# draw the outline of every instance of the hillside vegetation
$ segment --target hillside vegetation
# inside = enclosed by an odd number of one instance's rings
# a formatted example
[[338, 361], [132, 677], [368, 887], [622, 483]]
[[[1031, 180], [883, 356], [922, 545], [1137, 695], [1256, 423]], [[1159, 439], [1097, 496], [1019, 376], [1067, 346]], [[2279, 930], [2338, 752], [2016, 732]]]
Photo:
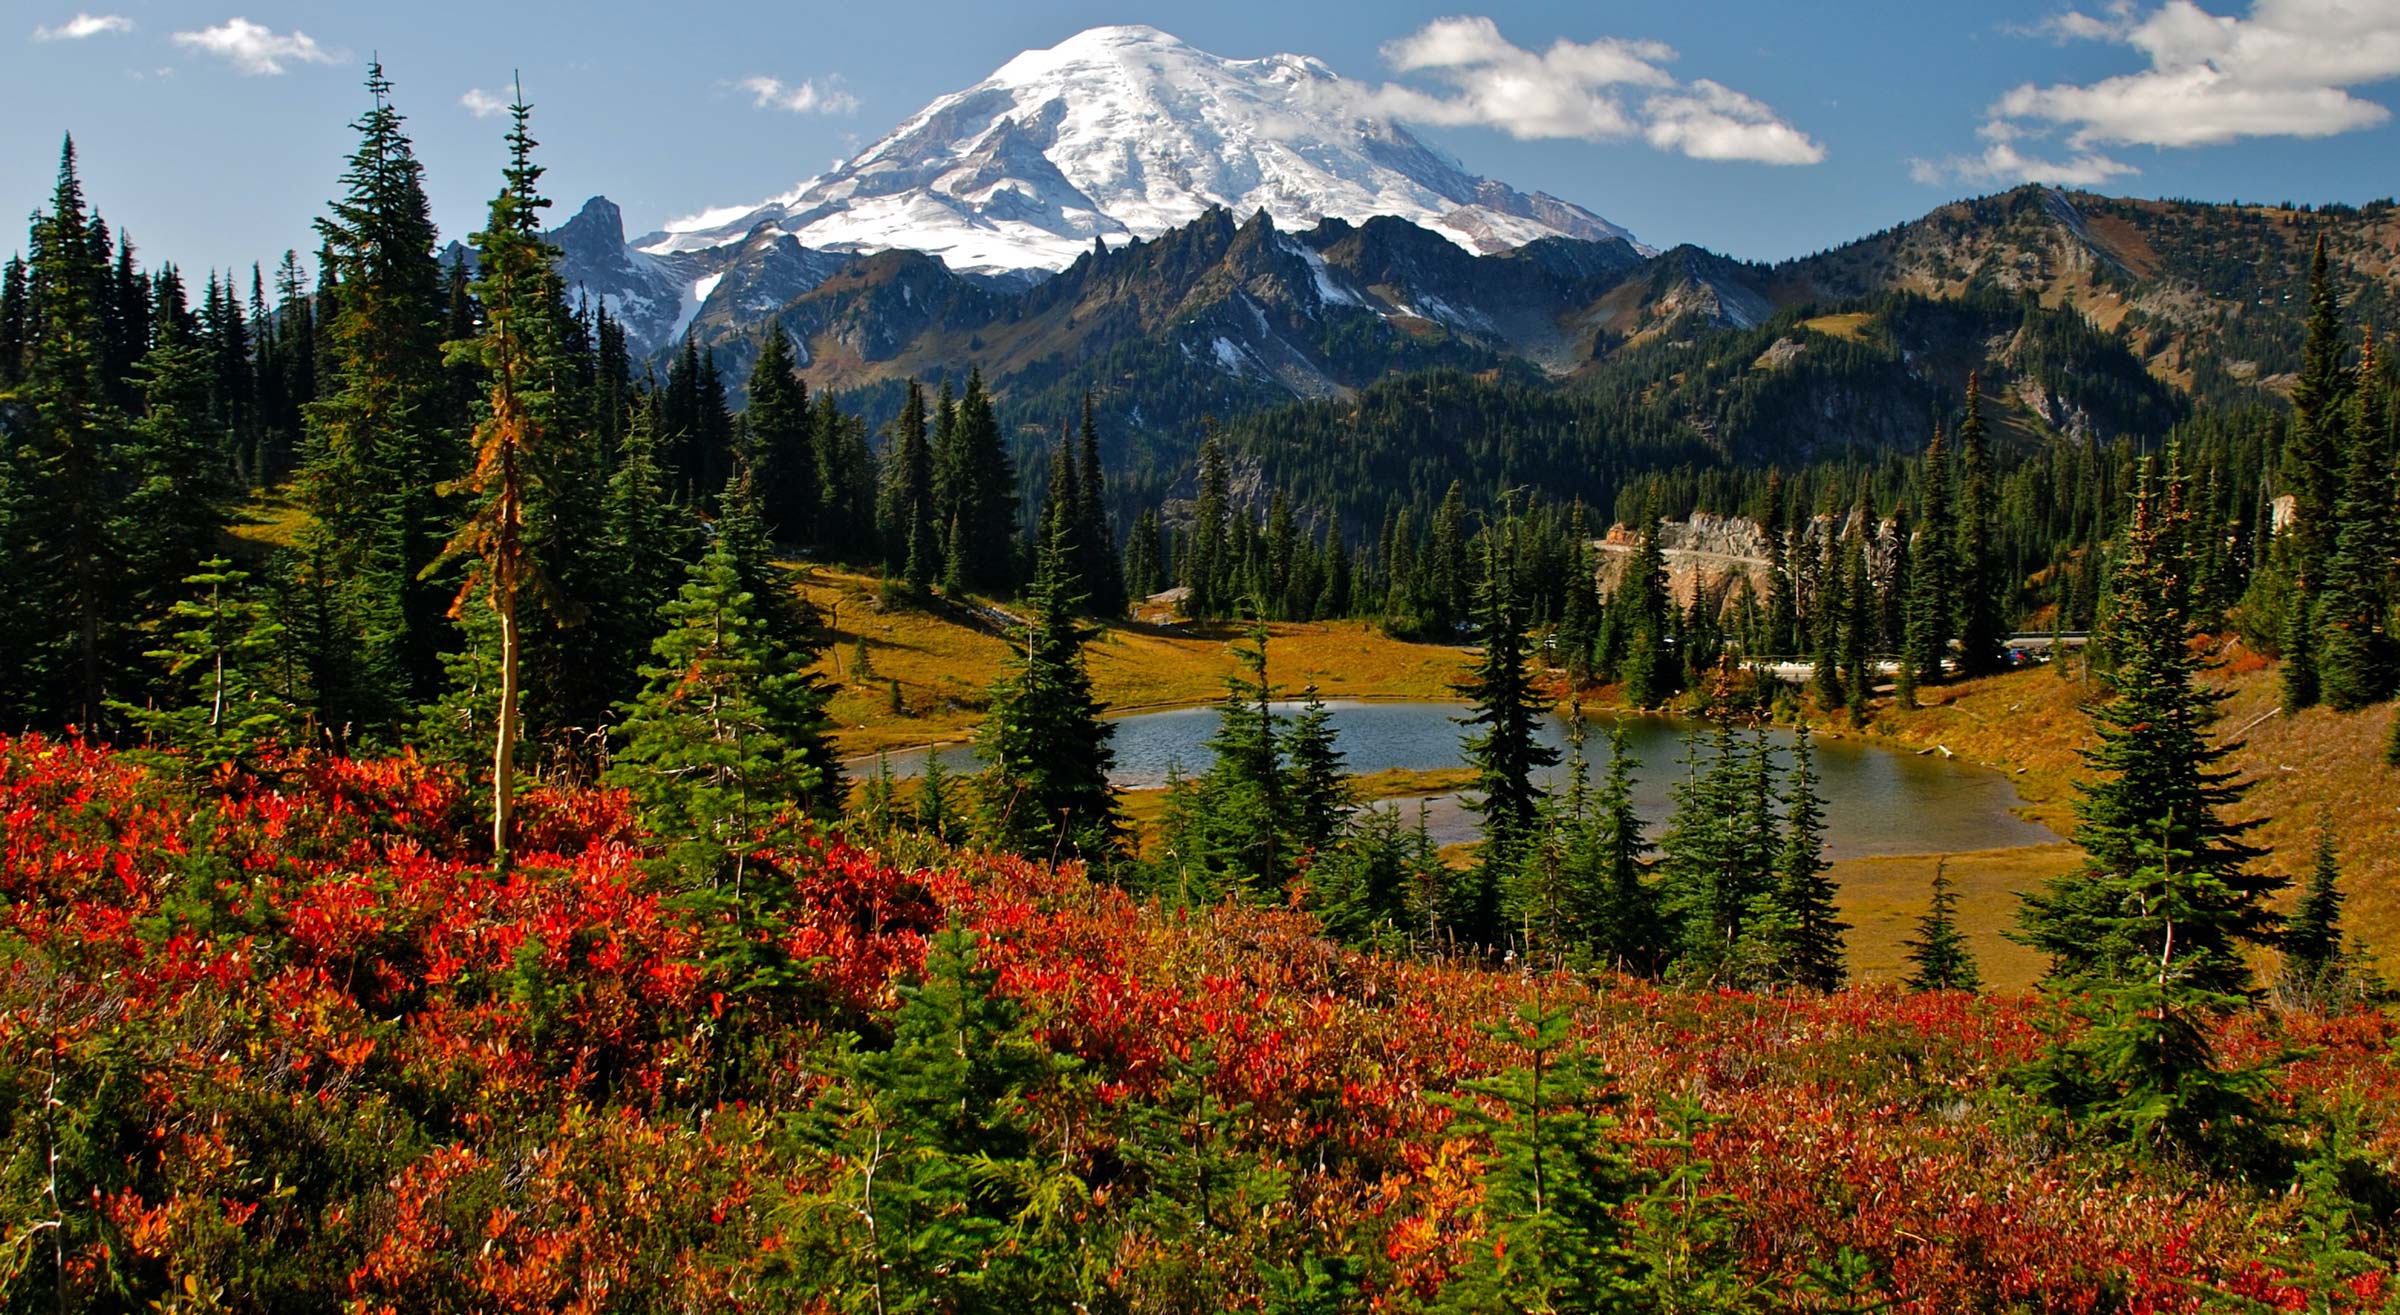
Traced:
[[[862, 850], [831, 836], [754, 855], [740, 902], [691, 897], [651, 880], [622, 794], [533, 789], [523, 802], [520, 866], [495, 877], [461, 784], [414, 761], [281, 760], [193, 785], [101, 750], [29, 736], [0, 742], [0, 937], [0, 1125], [10, 1129], [0, 1192], [18, 1260], [0, 1276], [9, 1309], [111, 1305], [107, 1293], [169, 1293], [182, 1309], [485, 1311], [738, 1308], [1032, 1310], [1458, 1310], [1507, 1232], [1528, 1131], [1506, 1085], [1543, 1061], [1596, 1065], [1604, 1087], [1552, 1087], [1550, 1118], [1585, 1110], [1625, 1185], [1608, 1261], [1663, 1310], [2384, 1310], [2389, 1264], [2323, 1240], [2340, 1196], [2252, 1189], [2111, 1151], [2042, 1116], [2004, 1081], [2061, 1017], [2027, 997], [1863, 990], [1767, 997], [1389, 959], [1338, 948], [1304, 916], [1242, 906], [1170, 911], [1037, 863], [925, 848]], [[2272, 1098], [2330, 1174], [2400, 1151], [2400, 1069], [2386, 1016], [2237, 1018], [2217, 1040], [2234, 1062], [2300, 1044]]]

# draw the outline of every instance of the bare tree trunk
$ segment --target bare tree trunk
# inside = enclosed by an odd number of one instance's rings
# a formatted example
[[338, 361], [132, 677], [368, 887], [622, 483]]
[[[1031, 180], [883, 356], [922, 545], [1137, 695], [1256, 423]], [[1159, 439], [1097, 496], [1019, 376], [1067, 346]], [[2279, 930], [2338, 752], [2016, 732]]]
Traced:
[[496, 868], [504, 869], [509, 865], [513, 810], [514, 743], [518, 733], [518, 690], [519, 668], [517, 617], [513, 593], [495, 591], [494, 602], [501, 626], [501, 683], [493, 773], [493, 843]]

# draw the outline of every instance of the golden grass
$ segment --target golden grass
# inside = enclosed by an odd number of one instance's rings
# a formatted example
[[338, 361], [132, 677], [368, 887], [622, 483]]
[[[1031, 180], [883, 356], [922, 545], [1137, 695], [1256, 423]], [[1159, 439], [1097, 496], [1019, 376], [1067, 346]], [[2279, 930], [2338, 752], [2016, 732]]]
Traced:
[[228, 533], [234, 542], [228, 546], [233, 551], [256, 555], [275, 549], [295, 547], [301, 533], [310, 522], [310, 514], [292, 500], [285, 491], [277, 490], [255, 497], [237, 511]]
[[1846, 937], [1852, 976], [1861, 981], [1896, 981], [1907, 973], [1906, 942], [1916, 934], [1917, 922], [1926, 910], [1937, 862], [1944, 863], [1960, 897], [1958, 918], [1971, 943], [1987, 989], [2014, 990], [2032, 986], [2047, 965], [2042, 955], [2006, 939], [2005, 930], [2014, 924], [2020, 892], [2036, 889], [2048, 878], [2081, 862], [2081, 851], [2071, 843], [1940, 856], [1885, 856], [1851, 859], [1834, 864], [1829, 875], [1839, 884], [1838, 907], [1851, 928]]
[[1874, 321], [1874, 315], [1866, 312], [1851, 312], [1817, 317], [1803, 322], [1801, 328], [1852, 342], [1859, 342], [1865, 340], [1865, 330]]
[[[798, 584], [838, 636], [815, 668], [835, 691], [831, 706], [838, 748], [846, 755], [968, 739], [988, 708], [988, 690], [1003, 672], [1008, 654], [1005, 640], [965, 610], [937, 601], [924, 608], [883, 607], [875, 578], [846, 572], [803, 568]], [[1364, 622], [1271, 625], [1269, 678], [1293, 693], [1313, 682], [1327, 698], [1447, 698], [1464, 668], [1464, 655], [1457, 648], [1395, 641]], [[1097, 697], [1114, 712], [1212, 702], [1225, 694], [1225, 679], [1240, 670], [1233, 648], [1245, 636], [1235, 627], [1122, 622], [1099, 627], [1085, 653]], [[860, 679], [855, 669], [856, 643], [867, 640], [870, 678]], [[892, 712], [892, 680], [899, 681], [903, 712]]]

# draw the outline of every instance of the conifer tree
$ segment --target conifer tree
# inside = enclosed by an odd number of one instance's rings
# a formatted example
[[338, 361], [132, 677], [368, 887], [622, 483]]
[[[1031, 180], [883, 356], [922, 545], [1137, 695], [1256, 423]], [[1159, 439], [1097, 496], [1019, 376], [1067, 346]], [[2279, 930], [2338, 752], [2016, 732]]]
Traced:
[[1212, 762], [1179, 799], [1169, 829], [1170, 848], [1181, 862], [1180, 883], [1188, 894], [1212, 899], [1235, 892], [1271, 896], [1283, 889], [1298, 855], [1288, 835], [1293, 829], [1291, 781], [1286, 768], [1288, 721], [1274, 711], [1274, 689], [1268, 674], [1268, 633], [1263, 622], [1253, 622], [1246, 645], [1233, 649], [1241, 669], [1226, 678], [1226, 694], [1218, 709], [1217, 729], [1206, 744]]
[[1015, 634], [1010, 668], [997, 687], [978, 747], [989, 765], [979, 787], [979, 821], [985, 838], [996, 847], [1033, 858], [1080, 857], [1099, 868], [1112, 864], [1120, 849], [1119, 824], [1109, 773], [1114, 763], [1113, 727], [1103, 719], [1083, 660], [1085, 633], [1074, 615], [1081, 598], [1067, 558], [1067, 539], [1055, 528], [1043, 541], [1025, 598], [1026, 619]]
[[613, 567], [601, 604], [591, 609], [596, 638], [607, 660], [604, 681], [614, 703], [631, 699], [640, 686], [641, 657], [656, 632], [657, 618], [684, 578], [695, 538], [689, 513], [666, 496], [650, 414], [638, 410], [619, 442], [616, 465], [605, 495], [602, 523], [604, 557]]
[[2224, 820], [2247, 787], [2221, 765], [2233, 746], [2210, 743], [2206, 733], [2225, 694], [2199, 685], [2200, 661], [2192, 655], [2186, 481], [2172, 454], [2163, 478], [2144, 472], [2117, 575], [2112, 696], [2094, 712], [2098, 745], [2084, 756], [2096, 778], [2079, 784], [2077, 840], [2089, 856], [2081, 870], [2052, 879], [2041, 894], [2027, 898], [2020, 938], [2051, 956], [2055, 981], [2113, 981], [2150, 974], [2164, 958], [2194, 984], [2231, 993], [2249, 981], [2241, 947], [2274, 941], [2281, 921], [2268, 902], [2287, 881], [2249, 869], [2259, 852], [2242, 840], [2250, 825]]
[[1863, 505], [1856, 510], [1858, 528], [1846, 537], [1843, 549], [1840, 601], [1840, 680], [1852, 725], [1864, 726], [1873, 685], [1873, 672], [1870, 666], [1876, 627], [1875, 599], [1864, 541], [1870, 520]]
[[104, 251], [95, 250], [94, 219], [87, 214], [72, 138], [64, 143], [51, 206], [33, 220], [28, 270], [27, 337], [20, 394], [31, 412], [22, 513], [32, 551], [24, 577], [39, 590], [20, 611], [29, 623], [48, 632], [36, 681], [47, 688], [35, 705], [60, 709], [76, 724], [99, 728], [125, 635], [120, 508], [123, 487], [116, 470], [125, 427], [124, 415], [111, 401], [102, 310], [108, 274]]
[[2314, 612], [2318, 637], [2315, 664], [2324, 701], [2336, 711], [2350, 712], [2387, 697], [2400, 682], [2400, 648], [2385, 624], [2391, 613], [2396, 564], [2400, 564], [2400, 491], [2395, 488], [2390, 378], [2378, 365], [2371, 341], [2364, 354], [2345, 427], [2349, 447], [2336, 504], [2333, 546], [2324, 566], [2322, 596]]
[[329, 293], [320, 303], [321, 397], [307, 408], [309, 458], [300, 493], [314, 520], [305, 547], [323, 559], [345, 629], [357, 637], [352, 671], [320, 682], [336, 747], [346, 747], [352, 732], [379, 735], [435, 689], [448, 600], [455, 587], [426, 576], [448, 536], [453, 516], [438, 490], [463, 468], [461, 445], [441, 426], [448, 408], [442, 362], [446, 302], [422, 171], [390, 98], [392, 85], [377, 62], [367, 72], [372, 108], [355, 123], [360, 139], [343, 177], [344, 194], [317, 225], [324, 245], [319, 267]]
[[818, 486], [817, 458], [812, 446], [814, 422], [806, 386], [795, 374], [789, 339], [780, 322], [770, 322], [763, 331], [759, 354], [748, 381], [748, 404], [742, 416], [743, 449], [753, 478], [768, 534], [781, 542], [805, 544], [815, 541]]
[[1957, 551], [1954, 559], [1957, 591], [1956, 614], [1961, 674], [1980, 675], [2001, 669], [2006, 632], [2005, 597], [2008, 587], [1997, 541], [1996, 477], [1982, 410], [1979, 377], [1970, 373], [1964, 413], [1957, 434], [1958, 454]]
[[990, 396], [979, 369], [970, 371], [962, 397], [953, 400], [946, 381], [933, 411], [932, 475], [930, 515], [937, 545], [956, 558], [961, 568], [960, 590], [999, 594], [1014, 584], [1017, 473], [1010, 461]]
[[2321, 233], [2315, 242], [2310, 273], [2301, 367], [2291, 393], [2293, 413], [2284, 465], [2288, 487], [2295, 500], [2293, 523], [2300, 581], [2312, 591], [2321, 586], [2323, 572], [2335, 546], [2338, 527], [2336, 518], [2345, 461], [2345, 400], [2352, 380], [2345, 359], [2343, 316]]
[[[929, 528], [933, 511], [932, 464], [927, 434], [928, 415], [923, 387], [913, 379], [907, 383], [904, 406], [891, 427], [882, 457], [876, 521], [887, 576], [902, 577], [912, 550], [922, 550], [930, 546]], [[927, 561], [921, 564], [928, 578], [934, 563]]]
[[1166, 580], [1160, 528], [1155, 510], [1145, 507], [1136, 516], [1124, 549], [1123, 574], [1129, 596], [1134, 599], [1145, 599], [1163, 590]]
[[1912, 687], [1941, 681], [1953, 631], [1957, 580], [1954, 566], [1957, 528], [1951, 513], [1949, 464], [1942, 434], [1938, 426], [1922, 458], [1917, 481], [1918, 510], [1911, 547], [1910, 590], [1906, 606], [1903, 661], [1913, 669]]
[[1622, 673], [1627, 701], [1638, 707], [1656, 706], [1675, 692], [1673, 665], [1669, 652], [1669, 624], [1667, 579], [1660, 536], [1661, 515], [1655, 488], [1645, 498], [1642, 525], [1637, 536], [1635, 551], [1626, 563], [1625, 573], [1610, 601], [1619, 618], [1618, 631], [1626, 637]]
[[1685, 779], [1674, 788], [1674, 806], [1661, 843], [1661, 910], [1671, 922], [1678, 945], [1676, 969], [1686, 979], [1703, 982], [1723, 980], [1736, 970], [1735, 959], [1758, 896], [1766, 891], [1772, 874], [1759, 865], [1747, 818], [1747, 769], [1726, 710], [1720, 705], [1710, 708], [1711, 725], [1705, 766], [1696, 740], [1689, 745]]
[[1328, 854], [1345, 829], [1356, 806], [1330, 713], [1313, 683], [1304, 687], [1300, 712], [1286, 737], [1289, 780], [1286, 790], [1291, 820], [1291, 847], [1295, 857]]
[[1122, 617], [1127, 604], [1126, 591], [1108, 512], [1093, 395], [1087, 392], [1083, 399], [1077, 454], [1077, 487], [1079, 495], [1076, 513], [1092, 614], [1107, 618]]
[[950, 842], [958, 825], [957, 804], [951, 797], [951, 778], [940, 751], [927, 752], [915, 796], [913, 808], [917, 829], [939, 841]]
[[2316, 653], [2317, 633], [2316, 614], [2318, 609], [2303, 585], [2296, 582], [2289, 588], [2281, 638], [2281, 661], [2278, 676], [2280, 710], [2287, 716], [2318, 704], [2321, 699], [2321, 685]]
[[1182, 570], [1182, 584], [1188, 591], [1184, 611], [1195, 618], [1211, 619], [1222, 615], [1232, 600], [1225, 594], [1232, 512], [1230, 500], [1230, 478], [1222, 449], [1212, 425], [1205, 435], [1198, 455], [1197, 495], [1193, 506], [1192, 525]]
[[248, 592], [249, 576], [222, 557], [210, 559], [185, 581], [184, 595], [167, 611], [168, 624], [180, 624], [165, 647], [148, 655], [162, 663], [169, 679], [184, 681], [184, 693], [161, 708], [118, 704], [118, 711], [153, 746], [179, 752], [196, 772], [251, 762], [262, 748], [296, 745], [302, 724], [301, 692], [287, 687], [278, 679], [282, 629]]
[[1956, 923], [1957, 894], [1946, 870], [1946, 860], [1937, 861], [1928, 910], [1918, 921], [1916, 936], [1904, 943], [1912, 970], [1903, 981], [1911, 991], [1955, 990], [1973, 992], [1981, 989], [1980, 973], [1967, 939]]
[[2330, 828], [2321, 830], [2310, 875], [2282, 941], [2284, 990], [2304, 1001], [2320, 1004], [2343, 975], [2345, 954], [2341, 915], [2344, 897], [2339, 885], [2340, 872]]
[[1508, 514], [1486, 539], [1483, 577], [1475, 600], [1482, 649], [1468, 681], [1457, 687], [1473, 709], [1460, 721], [1469, 729], [1462, 742], [1462, 758], [1475, 773], [1478, 796], [1471, 806], [1482, 816], [1483, 838], [1477, 861], [1452, 909], [1454, 933], [1471, 945], [1496, 946], [1503, 930], [1501, 900], [1510, 870], [1535, 832], [1542, 795], [1535, 773], [1558, 762], [1557, 751], [1540, 741], [1539, 728], [1548, 708], [1533, 683], [1523, 595], [1515, 568], [1517, 521]]
[[533, 554], [527, 523], [546, 491], [546, 475], [557, 458], [548, 448], [561, 418], [557, 389], [568, 369], [561, 337], [562, 287], [553, 266], [558, 254], [541, 236], [541, 211], [550, 204], [536, 189], [542, 170], [531, 159], [530, 108], [520, 93], [511, 106], [510, 165], [476, 245], [482, 277], [474, 288], [484, 310], [481, 335], [452, 345], [452, 356], [479, 364], [491, 380], [487, 411], [475, 430], [478, 453], [464, 486], [473, 501], [469, 516], [443, 555], [475, 557], [480, 565], [451, 605], [454, 618], [478, 592], [498, 619], [497, 680], [492, 769], [492, 841], [495, 864], [507, 867], [512, 849], [516, 752], [520, 736], [520, 603], [528, 598], [563, 614], [573, 613]]
[[953, 926], [930, 937], [922, 980], [902, 986], [888, 1049], [852, 1053], [845, 1082], [821, 1104], [832, 1116], [821, 1135], [841, 1168], [826, 1223], [801, 1235], [804, 1243], [831, 1252], [812, 1263], [830, 1265], [842, 1288], [860, 1294], [858, 1309], [894, 1312], [1060, 1310], [1078, 1305], [1072, 1267], [1042, 1243], [1041, 1203], [1069, 1189], [1052, 1148], [1038, 1141], [1031, 1111], [1053, 1077], [1055, 1062], [987, 963], [977, 933]]
[[733, 555], [721, 541], [690, 570], [678, 595], [662, 609], [663, 633], [655, 640], [642, 694], [625, 707], [609, 783], [628, 789], [641, 806], [646, 823], [670, 846], [670, 857], [687, 873], [716, 882], [731, 857], [738, 891], [742, 862], [755, 836], [798, 803], [828, 790], [821, 772], [824, 695], [766, 639], [753, 594], [743, 588]]
[[228, 466], [207, 426], [207, 366], [202, 349], [179, 324], [169, 322], [159, 329], [156, 343], [134, 367], [134, 380], [142, 399], [142, 416], [133, 428], [125, 457], [134, 481], [123, 502], [125, 564], [130, 592], [142, 610], [153, 615], [173, 601], [178, 587], [213, 557], [230, 521], [229, 510], [237, 492]]
[[1670, 956], [1673, 948], [1664, 944], [1655, 894], [1644, 878], [1644, 859], [1650, 850], [1633, 800], [1633, 761], [1624, 721], [1612, 726], [1610, 762], [1594, 801], [1594, 836], [1598, 849], [1595, 875], [1605, 900], [1595, 938], [1596, 950], [1605, 961], [1630, 971], [1655, 974]]
[[1836, 884], [1826, 875], [1831, 865], [1824, 857], [1824, 816], [1817, 788], [1809, 731], [1804, 723], [1798, 729], [1794, 752], [1794, 764], [1783, 793], [1784, 813], [1781, 845], [1775, 855], [1771, 898], [1787, 929], [1778, 940], [1778, 975], [1809, 990], [1838, 991], [1846, 978], [1843, 936], [1849, 925], [1839, 919], [1835, 908]]
[[1498, 1311], [1576, 1313], [1616, 1312], [1639, 1308], [1640, 1274], [1624, 1248], [1625, 1208], [1643, 1177], [1609, 1135], [1616, 1121], [1605, 1112], [1611, 1100], [1606, 1077], [1575, 1039], [1571, 1012], [1545, 1006], [1538, 995], [1506, 1023], [1486, 1029], [1518, 1059], [1495, 1077], [1464, 1082], [1469, 1095], [1449, 1102], [1456, 1113], [1454, 1131], [1490, 1141], [1478, 1218], [1484, 1236], [1449, 1274], [1435, 1310], [1471, 1315]]

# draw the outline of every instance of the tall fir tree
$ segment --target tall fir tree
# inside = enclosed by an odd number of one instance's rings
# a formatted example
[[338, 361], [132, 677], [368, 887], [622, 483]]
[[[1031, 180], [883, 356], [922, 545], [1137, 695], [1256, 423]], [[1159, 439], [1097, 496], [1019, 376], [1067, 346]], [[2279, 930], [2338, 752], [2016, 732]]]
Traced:
[[1797, 732], [1793, 766], [1784, 789], [1782, 839], [1773, 860], [1772, 900], [1785, 928], [1776, 945], [1778, 976], [1804, 988], [1827, 992], [1840, 989], [1847, 977], [1843, 936], [1849, 925], [1839, 919], [1836, 907], [1837, 886], [1828, 875], [1830, 864], [1823, 855], [1825, 823], [1809, 732], [1804, 724]]
[[463, 469], [463, 449], [449, 429], [442, 348], [446, 301], [422, 170], [390, 97], [392, 86], [378, 62], [368, 68], [369, 111], [354, 124], [360, 139], [343, 176], [344, 193], [317, 224], [324, 245], [320, 269], [331, 292], [319, 311], [325, 337], [319, 399], [306, 408], [309, 456], [300, 494], [313, 519], [303, 547], [323, 559], [343, 626], [356, 639], [350, 669], [322, 680], [325, 724], [341, 749], [356, 735], [381, 737], [437, 687], [446, 609], [455, 586], [427, 576], [448, 535], [453, 512], [439, 490]]
[[491, 782], [494, 864], [506, 868], [512, 853], [517, 748], [521, 735], [520, 627], [522, 606], [529, 602], [580, 623], [582, 609], [562, 596], [534, 550], [553, 471], [561, 464], [551, 445], [568, 425], [559, 393], [569, 374], [561, 281], [553, 268], [559, 253], [542, 238], [541, 213], [551, 203], [537, 191], [542, 169], [532, 160], [531, 109], [520, 92], [510, 106], [509, 165], [475, 244], [481, 276], [474, 288], [482, 310], [482, 333], [450, 345], [452, 358], [475, 363], [490, 381], [486, 409], [474, 431], [478, 454], [462, 488], [470, 500], [467, 519], [445, 549], [445, 557], [472, 557], [478, 563], [451, 606], [454, 617], [480, 595], [497, 620], [497, 679]]
[[1475, 607], [1481, 647], [1469, 679], [1457, 688], [1472, 708], [1460, 722], [1468, 729], [1462, 741], [1462, 758], [1474, 774], [1477, 796], [1472, 806], [1482, 819], [1483, 839], [1474, 865], [1462, 878], [1449, 918], [1454, 934], [1472, 946], [1497, 947], [1504, 932], [1503, 899], [1512, 871], [1535, 834], [1543, 793], [1536, 774], [1558, 761], [1558, 751], [1543, 742], [1539, 732], [1549, 709], [1535, 684], [1524, 596], [1516, 566], [1517, 518], [1507, 512], [1485, 539], [1482, 579], [1476, 591]]
[[1987, 674], [2001, 668], [2006, 637], [2006, 597], [2010, 590], [1998, 540], [1997, 474], [1984, 419], [1979, 375], [1969, 374], [1964, 413], [1957, 432], [1958, 457], [1957, 546], [1954, 558], [1957, 594], [1956, 611], [1961, 672], [1967, 675]]
[[1937, 426], [1920, 463], [1917, 482], [1918, 505], [1912, 544], [1908, 595], [1904, 619], [1903, 659], [1912, 669], [1912, 687], [1940, 682], [1955, 630], [1957, 525], [1951, 510], [1951, 473], [1943, 435]]
[[2098, 745], [2084, 754], [2094, 778], [2079, 784], [2077, 841], [2089, 856], [2079, 870], [2054, 878], [2025, 904], [2019, 937], [2051, 957], [2053, 979], [2062, 983], [2121, 980], [2149, 975], [2163, 962], [2194, 985], [2231, 993], [2248, 986], [2245, 946], [2273, 944], [2282, 921], [2270, 902], [2287, 880], [2251, 870], [2259, 851], [2242, 840], [2252, 824], [2226, 820], [2247, 788], [2223, 763], [2236, 746], [2210, 742], [2208, 732], [2227, 693], [2200, 684], [2201, 664], [2192, 649], [2187, 481], [2172, 450], [2163, 477], [2144, 470], [2116, 577], [2111, 696], [2093, 712]]
[[2316, 590], [2335, 546], [2338, 528], [2336, 519], [2345, 462], [2345, 401], [2352, 380], [2346, 359], [2343, 313], [2322, 234], [2318, 235], [2312, 256], [2301, 363], [2291, 394], [2293, 412], [2283, 464], [2287, 489], [2295, 500], [2292, 525], [2298, 557], [2298, 577], [2306, 589]]
[[996, 847], [1033, 858], [1079, 857], [1098, 868], [1110, 867], [1121, 852], [1121, 828], [1109, 775], [1114, 763], [1113, 727], [1103, 719], [1084, 661], [1085, 632], [1076, 616], [1081, 596], [1068, 559], [1068, 541], [1055, 527], [1042, 543], [1024, 603], [1026, 618], [1015, 634], [1009, 669], [997, 686], [978, 747], [988, 765], [979, 783], [979, 824], [985, 839]]
[[770, 322], [762, 332], [760, 350], [748, 382], [748, 403], [740, 420], [744, 454], [754, 479], [767, 530], [778, 541], [797, 544], [814, 543], [819, 486], [818, 465], [812, 442], [815, 427], [807, 387], [796, 375], [789, 339], [780, 322]]
[[26, 578], [39, 592], [21, 601], [26, 619], [45, 633], [27, 684], [41, 693], [31, 706], [57, 709], [68, 720], [89, 728], [104, 727], [110, 689], [121, 670], [130, 631], [124, 609], [121, 449], [125, 439], [126, 417], [111, 399], [102, 308], [109, 276], [104, 251], [94, 249], [95, 220], [87, 212], [72, 138], [64, 143], [51, 204], [33, 222], [28, 273], [27, 331], [20, 394], [31, 413], [24, 507]]

